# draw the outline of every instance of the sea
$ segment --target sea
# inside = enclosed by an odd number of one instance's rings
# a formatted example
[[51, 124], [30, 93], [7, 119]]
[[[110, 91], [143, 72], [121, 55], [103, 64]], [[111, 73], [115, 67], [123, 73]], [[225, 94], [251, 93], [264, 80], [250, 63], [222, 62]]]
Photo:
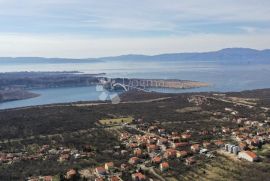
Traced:
[[[107, 77], [114, 78], [135, 78], [158, 79], [174, 79], [198, 81], [206, 82], [211, 85], [208, 87], [189, 89], [159, 89], [155, 88], [151, 89], [153, 91], [173, 93], [192, 92], [207, 92], [211, 91], [218, 92], [225, 92], [249, 90], [266, 88], [270, 88], [270, 64], [256, 64], [252, 63], [238, 64], [230, 64], [218, 63], [218, 61], [129, 61], [106, 61], [87, 63], [7, 63], [0, 63], [0, 72], [42, 71], [78, 71], [84, 73], [89, 73], [93, 74], [100, 73], [105, 73]], [[115, 95], [119, 94], [118, 92], [112, 93], [105, 92], [94, 86], [87, 87], [80, 87], [58, 88], [43, 89], [31, 90], [35, 93], [40, 94], [40, 96], [34, 98], [0, 103], [0, 109], [5, 109], [16, 108], [57, 103], [64, 103], [82, 101], [92, 101], [110, 99], [110, 95], [114, 94]]]

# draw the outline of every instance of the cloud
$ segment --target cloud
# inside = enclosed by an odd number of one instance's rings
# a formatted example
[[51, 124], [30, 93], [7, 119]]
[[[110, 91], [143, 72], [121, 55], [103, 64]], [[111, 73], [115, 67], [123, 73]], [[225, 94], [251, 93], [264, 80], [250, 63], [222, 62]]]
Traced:
[[[177, 0], [147, 0], [143, 1], [123, 0], [98, 1], [92, 0], [87, 1], [81, 0], [48, 0], [44, 1], [30, 0], [21, 1], [17, 0], [2, 0], [0, 3], [0, 22], [8, 19], [11, 23], [7, 26], [15, 26], [21, 22], [29, 22], [24, 25], [30, 28], [34, 28], [38, 32], [47, 27], [46, 31], [59, 31], [59, 25], [62, 31], [69, 33], [75, 29], [80, 32], [91, 32], [95, 28], [105, 34], [110, 32], [110, 30], [128, 31], [132, 30], [141, 31], [155, 31], [159, 30], [169, 33], [175, 33], [184, 29], [186, 24], [191, 23], [198, 25], [202, 23], [211, 25], [215, 24], [230, 23], [235, 22], [244, 25], [254, 22], [270, 23], [270, 16], [266, 15], [270, 13], [270, 1], [266, 0], [254, 1], [256, 0], [218, 0], [206, 0], [202, 1], [196, 0], [183, 1]], [[27, 27], [24, 31], [27, 32]]]
[[190, 0], [186, 1], [182, 0], [145, 0], [141, 1], [127, 0], [86, 0], [26, 0], [22, 1], [18, 0], [0, 0], [0, 56], [42, 56], [65, 57], [87, 57], [124, 54], [132, 53], [158, 54], [163, 52], [196, 51], [215, 50], [221, 48], [238, 46], [258, 48], [269, 48], [270, 16], [270, 0], [203, 0]]

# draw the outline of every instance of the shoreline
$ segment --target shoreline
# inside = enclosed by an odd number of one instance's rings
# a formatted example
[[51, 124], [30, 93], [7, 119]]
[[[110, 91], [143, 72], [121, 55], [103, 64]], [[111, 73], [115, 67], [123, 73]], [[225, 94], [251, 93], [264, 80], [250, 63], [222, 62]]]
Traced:
[[[121, 101], [119, 104], [130, 104], [138, 102], [139, 103], [147, 102], [155, 100], [163, 99], [164, 98], [168, 99], [169, 98], [173, 98], [174, 96], [185, 95], [190, 95], [203, 94], [207, 95], [211, 94], [215, 95], [216, 94], [224, 94], [228, 96], [232, 96], [236, 94], [239, 95], [244, 94], [248, 92], [252, 94], [257, 95], [256, 91], [257, 92], [262, 91], [270, 91], [270, 88], [265, 88], [261, 89], [255, 89], [232, 92], [219, 92], [215, 91], [197, 92], [172, 93], [150, 92], [145, 92], [135, 91], [125, 92], [120, 95]], [[55, 107], [68, 106], [70, 107], [75, 106], [89, 106], [108, 105], [112, 105], [112, 102], [108, 100], [104, 101], [98, 100], [94, 100], [96, 101], [79, 101], [69, 102], [57, 103], [38, 105], [27, 106], [10, 108], [4, 109], [0, 109], [0, 112], [12, 111], [39, 108], [39, 109], [51, 107]], [[141, 100], [137, 98], [140, 96]]]

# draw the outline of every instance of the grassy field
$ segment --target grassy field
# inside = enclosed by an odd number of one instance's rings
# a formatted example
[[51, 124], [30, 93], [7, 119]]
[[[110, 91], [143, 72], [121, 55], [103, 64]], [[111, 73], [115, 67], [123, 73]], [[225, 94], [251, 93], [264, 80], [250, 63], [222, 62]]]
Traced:
[[99, 120], [99, 123], [103, 125], [114, 125], [131, 123], [133, 119], [133, 117], [124, 117], [122, 118], [106, 119]]
[[196, 180], [205, 181], [240, 181], [244, 180], [253, 181], [266, 181], [270, 180], [268, 170], [270, 165], [267, 163], [261, 163], [237, 162], [227, 158], [226, 156], [220, 155], [219, 156], [208, 162], [201, 165], [200, 167], [191, 169], [191, 170], [186, 172], [181, 175], [179, 179], [181, 180], [192, 181], [198, 181]]

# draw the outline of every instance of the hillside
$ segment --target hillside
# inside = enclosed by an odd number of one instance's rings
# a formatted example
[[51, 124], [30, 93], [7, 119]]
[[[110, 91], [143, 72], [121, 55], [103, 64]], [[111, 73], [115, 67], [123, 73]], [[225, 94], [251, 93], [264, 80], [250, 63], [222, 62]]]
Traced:
[[204, 52], [180, 53], [173, 53], [154, 55], [153, 56], [145, 55], [133, 54], [117, 56], [112, 56], [96, 58], [81, 59], [61, 58], [53, 58], [31, 57], [19, 57], [15, 58], [7, 57], [0, 57], [0, 63], [93, 63], [105, 61], [214, 61], [222, 63], [270, 63], [270, 49], [262, 50], [258, 50], [247, 48], [227, 48], [218, 51]]

